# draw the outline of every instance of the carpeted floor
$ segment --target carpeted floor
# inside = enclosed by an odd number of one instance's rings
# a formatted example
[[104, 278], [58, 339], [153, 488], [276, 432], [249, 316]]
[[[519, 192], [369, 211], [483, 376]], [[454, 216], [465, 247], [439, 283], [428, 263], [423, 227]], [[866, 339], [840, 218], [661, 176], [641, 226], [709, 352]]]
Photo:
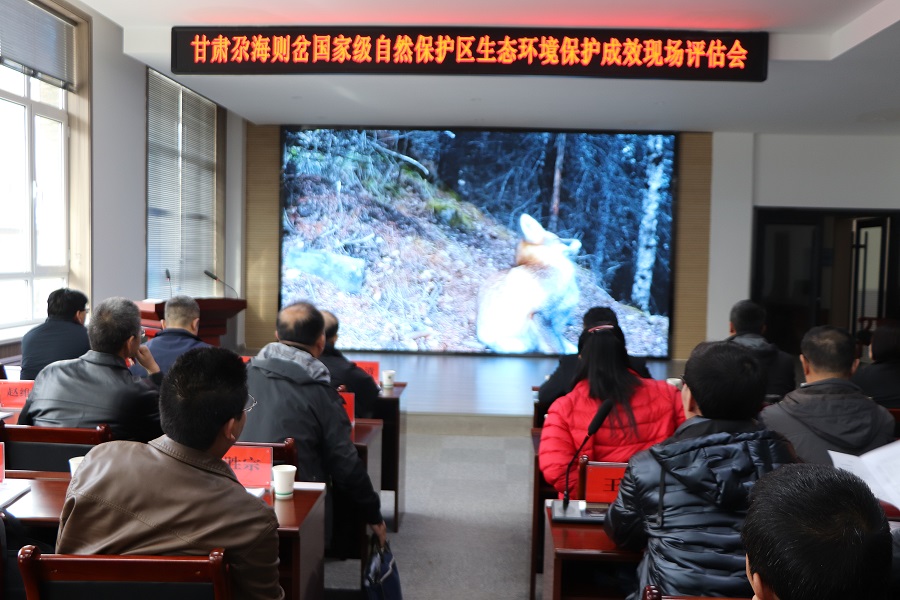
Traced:
[[[388, 535], [399, 568], [404, 596], [408, 600], [439, 598], [466, 598], [472, 600], [524, 600], [529, 590], [530, 508], [532, 454], [529, 417], [422, 415], [403, 415], [407, 422], [406, 507], [399, 532]], [[358, 583], [359, 561], [326, 562], [326, 597], [330, 600], [359, 597], [348, 590]], [[384, 504], [393, 498], [386, 492]]]

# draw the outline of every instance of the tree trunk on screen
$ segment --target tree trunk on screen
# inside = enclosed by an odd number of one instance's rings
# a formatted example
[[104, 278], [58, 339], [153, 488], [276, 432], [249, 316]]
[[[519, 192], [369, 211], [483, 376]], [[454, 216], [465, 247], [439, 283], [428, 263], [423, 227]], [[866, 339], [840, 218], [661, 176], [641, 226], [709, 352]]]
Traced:
[[647, 140], [645, 157], [647, 183], [642, 204], [642, 216], [639, 231], [635, 270], [632, 292], [632, 302], [644, 311], [649, 310], [651, 285], [657, 250], [657, 237], [656, 233], [661, 197], [661, 190], [665, 181], [665, 161], [662, 136], [652, 136]]
[[548, 231], [557, 233], [560, 196], [560, 192], [565, 151], [566, 137], [566, 133], [558, 133], [555, 146], [556, 152], [556, 158], [554, 170], [553, 184]]

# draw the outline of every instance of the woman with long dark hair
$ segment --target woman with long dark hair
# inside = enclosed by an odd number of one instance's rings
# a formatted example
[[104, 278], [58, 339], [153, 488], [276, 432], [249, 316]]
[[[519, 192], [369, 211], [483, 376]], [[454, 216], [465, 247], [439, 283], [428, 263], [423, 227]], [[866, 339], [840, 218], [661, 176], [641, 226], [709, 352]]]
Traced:
[[[611, 412], [595, 435], [587, 443], [581, 452], [593, 461], [626, 462], [634, 454], [666, 439], [685, 419], [681, 398], [676, 388], [662, 381], [643, 379], [629, 369], [624, 334], [617, 325], [604, 322], [585, 328], [579, 340], [579, 369], [572, 392], [556, 400], [550, 408], [542, 432], [539, 454], [540, 467], [546, 480], [561, 493], [565, 490], [566, 468], [587, 434], [588, 427], [604, 401], [612, 401]], [[570, 496], [575, 497], [577, 477], [569, 477]]]

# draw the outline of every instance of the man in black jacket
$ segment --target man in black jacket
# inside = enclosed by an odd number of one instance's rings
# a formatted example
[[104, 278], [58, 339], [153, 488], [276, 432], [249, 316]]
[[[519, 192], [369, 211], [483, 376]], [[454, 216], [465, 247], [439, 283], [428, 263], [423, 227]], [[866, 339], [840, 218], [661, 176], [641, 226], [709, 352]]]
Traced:
[[849, 379], [860, 362], [855, 357], [855, 342], [846, 330], [830, 326], [818, 326], [806, 333], [801, 342], [801, 361], [806, 381], [800, 388], [786, 395], [782, 401], [766, 408], [760, 415], [760, 420], [767, 427], [781, 433], [791, 441], [799, 457], [805, 462], [832, 464], [828, 451], [832, 450], [847, 454], [859, 455], [893, 441], [895, 422], [890, 413], [867, 396]]
[[325, 365], [329, 372], [332, 387], [337, 389], [341, 386], [355, 395], [355, 417], [360, 418], [370, 418], [374, 416], [375, 407], [380, 391], [379, 386], [371, 376], [345, 357], [335, 346], [338, 338], [339, 322], [337, 318], [332, 312], [321, 310], [325, 323], [325, 346], [319, 360]]
[[749, 504], [748, 495], [753, 483], [763, 474], [795, 460], [790, 444], [780, 435], [762, 428], [754, 419], [762, 405], [766, 385], [758, 362], [746, 348], [726, 342], [699, 344], [686, 364], [682, 394], [687, 419], [669, 439], [631, 457], [617, 496], [606, 517], [605, 529], [617, 546], [645, 552], [638, 568], [639, 586], [628, 599], [637, 600], [645, 585], [656, 584], [665, 595], [750, 597], [752, 593], [746, 577], [744, 553], [739, 533]]
[[[565, 395], [572, 391], [575, 383], [574, 379], [578, 372], [579, 354], [561, 356], [557, 368], [540, 387], [538, 394], [538, 405], [539, 414], [546, 414], [550, 406], [556, 399]], [[618, 326], [618, 320], [614, 311], [606, 307], [592, 307], [583, 315], [583, 328], [586, 329], [599, 323], [609, 323]], [[651, 375], [647, 368], [645, 359], [628, 355], [629, 368], [641, 377], [650, 379]], [[579, 353], [582, 340], [580, 337], [579, 342]]]
[[766, 393], [770, 400], [776, 401], [796, 387], [796, 358], [780, 349], [774, 344], [769, 343], [763, 336], [766, 328], [766, 310], [748, 299], [737, 302], [732, 308], [729, 319], [730, 337], [726, 340], [743, 346], [753, 352], [765, 372], [767, 382]]
[[[328, 370], [318, 359], [325, 346], [324, 319], [317, 307], [305, 302], [299, 302], [284, 308], [277, 316], [276, 341], [267, 345], [248, 364], [248, 388], [259, 404], [248, 415], [241, 440], [255, 442], [282, 442], [289, 437], [294, 438], [298, 454], [297, 480], [328, 482], [349, 494], [356, 503], [363, 518], [384, 544], [386, 529], [380, 510], [380, 496], [373, 486], [351, 439], [351, 426], [341, 398], [331, 386]], [[327, 494], [326, 509], [331, 514], [331, 494]]]
[[879, 502], [864, 481], [849, 472], [823, 465], [802, 464], [786, 466], [762, 477], [751, 493], [751, 502], [742, 532], [746, 553], [747, 572], [757, 600], [847, 600], [852, 599], [887, 600], [890, 580], [892, 539], [889, 526]]
[[[88, 330], [92, 349], [79, 358], [51, 363], [40, 372], [18, 420], [19, 424], [52, 427], [93, 427], [100, 424], [109, 425], [116, 440], [148, 441], [162, 435], [159, 416], [158, 391], [162, 378], [159, 367], [149, 350], [141, 344], [142, 331], [138, 307], [127, 298], [115, 297], [105, 300], [95, 308]], [[151, 374], [145, 379], [137, 379], [128, 371], [127, 359], [135, 360]]]

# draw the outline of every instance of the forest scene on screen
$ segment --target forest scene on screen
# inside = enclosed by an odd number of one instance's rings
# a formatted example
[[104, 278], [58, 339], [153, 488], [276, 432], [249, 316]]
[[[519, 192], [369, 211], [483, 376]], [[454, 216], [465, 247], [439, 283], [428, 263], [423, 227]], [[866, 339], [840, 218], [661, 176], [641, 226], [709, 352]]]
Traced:
[[617, 314], [632, 355], [668, 357], [672, 256], [675, 136], [653, 134], [487, 130], [367, 130], [282, 128], [282, 201], [281, 306], [303, 299], [335, 313], [341, 321], [338, 347], [347, 350], [415, 351], [459, 353], [543, 354], [574, 353], [584, 311], [593, 306], [610, 306]]

